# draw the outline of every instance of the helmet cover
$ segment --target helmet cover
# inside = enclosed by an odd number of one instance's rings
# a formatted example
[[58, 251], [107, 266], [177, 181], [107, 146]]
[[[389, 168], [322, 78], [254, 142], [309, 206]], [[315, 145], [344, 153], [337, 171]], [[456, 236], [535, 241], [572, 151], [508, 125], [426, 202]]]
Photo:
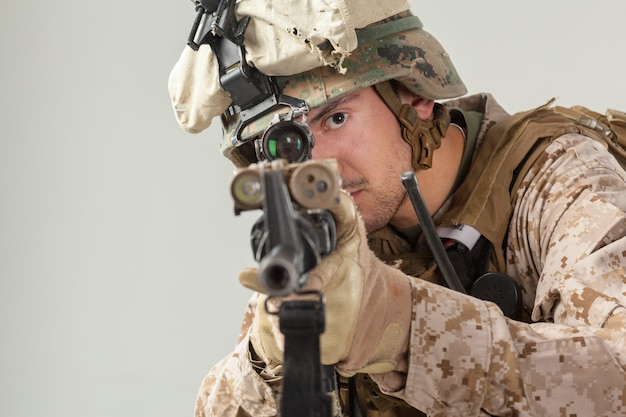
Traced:
[[[362, 88], [374, 85], [387, 80], [395, 80], [401, 83], [410, 91], [422, 97], [435, 100], [454, 98], [465, 94], [467, 90], [446, 52], [436, 39], [422, 28], [422, 24], [417, 17], [406, 11], [357, 31], [358, 47], [343, 60], [345, 74], [330, 66], [322, 66], [288, 77], [278, 77], [278, 82], [282, 89], [283, 94], [305, 100], [310, 109], [315, 108]], [[242, 130], [238, 138], [233, 137], [238, 120], [238, 115], [223, 114], [222, 121], [224, 131], [221, 146], [221, 152], [237, 166], [245, 166], [256, 161], [253, 150], [248, 149], [251, 145], [250, 141], [262, 134], [269, 124], [274, 114], [289, 112], [288, 108], [284, 107], [262, 116], [248, 123]]]

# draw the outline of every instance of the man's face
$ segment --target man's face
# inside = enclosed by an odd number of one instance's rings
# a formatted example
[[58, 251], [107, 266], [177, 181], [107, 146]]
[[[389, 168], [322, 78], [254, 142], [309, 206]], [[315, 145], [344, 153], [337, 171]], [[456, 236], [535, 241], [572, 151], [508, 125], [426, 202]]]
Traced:
[[312, 152], [313, 159], [333, 158], [337, 160], [343, 180], [343, 187], [353, 197], [366, 226], [368, 232], [375, 231], [389, 223], [393, 223], [406, 194], [400, 179], [402, 173], [411, 169], [411, 147], [402, 139], [398, 121], [373, 88], [365, 88], [308, 112], [307, 120], [315, 138], [315, 145]]

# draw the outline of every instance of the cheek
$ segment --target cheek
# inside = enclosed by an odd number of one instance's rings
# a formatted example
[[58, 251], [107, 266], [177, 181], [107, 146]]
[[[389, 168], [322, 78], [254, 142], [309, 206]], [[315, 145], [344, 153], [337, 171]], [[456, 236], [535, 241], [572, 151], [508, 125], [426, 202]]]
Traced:
[[324, 138], [314, 134], [315, 142], [311, 152], [312, 159], [317, 160], [323, 159], [336, 158], [336, 151], [329, 141]]
[[[362, 138], [355, 151], [359, 153], [361, 158], [367, 158], [372, 161], [382, 161], [385, 163], [393, 163], [392, 161], [396, 159], [399, 154], [404, 154], [408, 147], [410, 154], [410, 146], [402, 139], [399, 125], [394, 116], [390, 117], [373, 117], [373, 122], [363, 124], [360, 137]], [[394, 159], [389, 159], [392, 155]]]
[[344, 135], [324, 134], [314, 133], [315, 143], [311, 153], [314, 160], [331, 159], [335, 159], [342, 178], [349, 178], [354, 176], [358, 169], [355, 165], [360, 160], [365, 160], [366, 157], [362, 154], [362, 146], [358, 146], [358, 140], [353, 140], [354, 135]]
[[352, 129], [339, 129], [332, 131], [312, 129], [315, 142], [312, 152], [313, 159], [326, 159], [330, 158], [337, 159], [344, 159], [349, 157], [355, 150], [359, 148], [358, 143], [360, 135]]

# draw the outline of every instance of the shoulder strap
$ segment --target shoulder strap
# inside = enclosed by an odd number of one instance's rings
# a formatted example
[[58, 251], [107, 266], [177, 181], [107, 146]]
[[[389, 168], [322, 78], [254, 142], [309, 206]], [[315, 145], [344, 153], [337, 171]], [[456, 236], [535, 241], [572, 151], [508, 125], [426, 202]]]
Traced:
[[626, 170], [626, 113], [613, 109], [607, 109], [606, 114], [602, 114], [579, 105], [568, 108], [555, 106], [554, 111], [581, 125], [585, 126], [598, 132], [607, 144], [611, 152], [615, 156], [622, 167]]

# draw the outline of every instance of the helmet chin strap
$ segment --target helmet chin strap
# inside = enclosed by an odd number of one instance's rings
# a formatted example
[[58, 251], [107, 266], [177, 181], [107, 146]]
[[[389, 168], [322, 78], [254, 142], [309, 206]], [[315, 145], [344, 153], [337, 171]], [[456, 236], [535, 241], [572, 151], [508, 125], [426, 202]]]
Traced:
[[414, 169], [427, 169], [432, 167], [432, 160], [434, 151], [440, 147], [442, 138], [445, 137], [448, 128], [450, 124], [450, 116], [448, 110], [445, 106], [438, 103], [434, 103], [433, 115], [432, 120], [423, 120], [419, 118], [417, 111], [412, 105], [401, 102], [390, 81], [386, 81], [374, 85], [374, 88], [386, 104], [396, 116], [400, 122], [403, 139], [412, 147], [412, 165]]

